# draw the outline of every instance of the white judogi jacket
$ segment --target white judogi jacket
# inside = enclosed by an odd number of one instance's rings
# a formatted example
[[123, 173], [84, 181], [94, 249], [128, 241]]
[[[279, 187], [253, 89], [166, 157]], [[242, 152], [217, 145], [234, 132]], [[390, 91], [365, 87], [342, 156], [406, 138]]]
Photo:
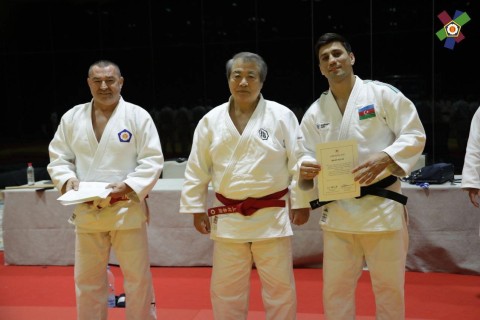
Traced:
[[467, 146], [462, 173], [462, 179], [461, 188], [475, 188], [480, 189], [480, 108], [478, 108], [473, 117], [471, 121], [470, 131]]
[[[191, 153], [188, 160], [180, 204], [180, 213], [194, 213], [207, 212], [208, 183], [212, 183], [214, 191], [230, 199], [242, 200], [248, 197], [258, 198], [289, 188], [295, 164], [294, 151], [298, 126], [298, 120], [292, 111], [286, 107], [275, 102], [266, 100], [262, 96], [242, 135], [237, 130], [229, 114], [230, 101], [214, 108], [200, 120], [195, 130]], [[211, 239], [221, 238], [242, 242], [293, 235], [289, 218], [289, 206], [287, 200], [285, 208], [276, 207], [264, 208], [247, 217], [237, 213], [221, 214], [211, 218]], [[223, 206], [216, 197], [213, 206]], [[288, 199], [288, 194], [282, 198]]]
[[144, 199], [157, 182], [163, 167], [164, 160], [159, 138], [154, 122], [148, 112], [139, 106], [126, 102], [121, 98], [106, 126], [100, 141], [97, 141], [92, 124], [92, 102], [75, 106], [64, 114], [53, 139], [49, 146], [50, 162], [47, 168], [54, 184], [60, 190], [68, 179], [75, 177], [80, 181], [105, 182], [124, 182], [135, 191], [128, 195], [129, 201], [119, 201], [102, 209], [97, 209], [94, 205], [84, 204], [77, 205], [70, 220], [77, 228], [77, 232], [88, 231], [106, 231], [118, 229], [126, 229], [139, 228], [147, 218], [147, 214]]
[[[311, 105], [303, 117], [300, 128], [303, 137], [299, 142], [296, 154], [299, 162], [315, 160], [315, 148], [317, 144], [331, 141], [355, 139], [358, 143], [358, 163], [365, 161], [372, 153], [384, 151], [393, 159], [396, 164], [388, 168], [374, 182], [393, 174], [397, 176], [407, 176], [412, 169], [423, 151], [426, 138], [423, 126], [413, 103], [395, 88], [387, 84], [375, 81], [363, 80], [357, 76], [343, 116], [340, 111], [330, 90], [323, 93], [320, 98]], [[402, 229], [404, 206], [396, 201], [380, 197], [369, 195], [359, 199], [337, 200], [322, 207], [322, 216], [320, 222], [323, 229], [344, 232], [372, 232]], [[307, 200], [313, 200], [318, 198], [317, 187], [309, 189], [308, 196], [303, 199], [304, 205], [308, 206]], [[372, 105], [368, 117], [361, 117], [359, 109]], [[400, 180], [386, 189], [401, 193]], [[298, 186], [304, 189], [308, 186], [301, 181]]]
[[[478, 108], [473, 117], [471, 123], [469, 135], [462, 173], [462, 177], [461, 188], [473, 188], [480, 189], [480, 108]], [[480, 229], [479, 234], [480, 236]]]

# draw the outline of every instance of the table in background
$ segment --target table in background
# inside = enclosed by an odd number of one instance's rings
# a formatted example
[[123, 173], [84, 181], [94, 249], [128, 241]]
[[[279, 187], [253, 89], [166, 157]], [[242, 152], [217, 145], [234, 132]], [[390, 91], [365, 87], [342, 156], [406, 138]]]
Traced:
[[[408, 197], [410, 244], [407, 260], [407, 270], [425, 272], [440, 272], [470, 274], [480, 274], [480, 260], [479, 211], [470, 204], [466, 192], [461, 190], [459, 184], [432, 185], [428, 192], [417, 186], [403, 183], [403, 191]], [[57, 200], [59, 193], [55, 190], [40, 192], [29, 190], [5, 190], [3, 227], [5, 263], [20, 265], [70, 265], [74, 263], [74, 227], [67, 222], [73, 207], [60, 205]], [[183, 179], [160, 179], [148, 199], [150, 211], [150, 222], [148, 231], [151, 266], [210, 266], [212, 258], [212, 241], [205, 235], [200, 234], [194, 229], [191, 214], [178, 214], [180, 192]], [[299, 227], [294, 225], [293, 254], [295, 266], [321, 266], [323, 255], [323, 242], [318, 224], [320, 209], [312, 211], [308, 224]], [[214, 195], [210, 190], [209, 197], [210, 205]], [[116, 263], [114, 254], [110, 262]]]
[[[423, 189], [419, 186], [402, 183], [402, 191], [408, 198], [407, 206], [409, 213], [409, 235], [410, 241], [407, 262], [407, 270], [425, 272], [440, 272], [466, 274], [480, 274], [480, 238], [479, 233], [480, 211], [470, 203], [467, 192], [462, 190], [459, 182], [453, 185], [449, 182], [440, 185], [430, 185], [428, 189]], [[462, 176], [455, 176], [456, 181], [460, 181]]]
[[[74, 207], [61, 205], [56, 199], [61, 195], [55, 190], [38, 191], [22, 189], [4, 190], [4, 216], [3, 221], [4, 255], [6, 264], [23, 265], [70, 265], [74, 263], [74, 246], [75, 240], [74, 227], [67, 222]], [[200, 234], [194, 229], [192, 216], [188, 214], [179, 214], [179, 207], [180, 195], [183, 179], [159, 179], [155, 187], [149, 195], [148, 202], [150, 213], [150, 221], [148, 229], [150, 260], [152, 266], [210, 266], [212, 259], [212, 242], [207, 235]], [[293, 241], [294, 259], [296, 265], [313, 265], [321, 262], [323, 244], [317, 220], [315, 216], [311, 221], [301, 227], [294, 226], [296, 235]], [[213, 191], [209, 190], [209, 205], [213, 200]], [[114, 253], [110, 262], [116, 263]]]

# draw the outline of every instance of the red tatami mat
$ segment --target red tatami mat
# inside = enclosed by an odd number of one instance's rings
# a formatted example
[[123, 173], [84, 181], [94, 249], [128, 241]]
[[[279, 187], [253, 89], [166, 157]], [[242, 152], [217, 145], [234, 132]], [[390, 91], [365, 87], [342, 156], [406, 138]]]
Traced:
[[[75, 300], [73, 278], [73, 266], [4, 266], [3, 253], [0, 251], [0, 320], [75, 320]], [[480, 277], [464, 275], [406, 272], [406, 288], [407, 320], [480, 320]], [[209, 281], [211, 269], [207, 267], [152, 267], [157, 303], [158, 320], [213, 320], [209, 297]], [[322, 278], [321, 269], [295, 268], [298, 303], [298, 320], [323, 320], [323, 307], [321, 298]], [[373, 295], [371, 290], [369, 274], [365, 271], [359, 281], [357, 293], [357, 320], [373, 320], [375, 315]], [[256, 270], [252, 270], [252, 278], [250, 311], [248, 320], [265, 320], [260, 292], [260, 284]], [[112, 271], [115, 275], [117, 294], [123, 293], [122, 276], [118, 266], [112, 266]], [[125, 308], [109, 309], [109, 320], [125, 320]]]

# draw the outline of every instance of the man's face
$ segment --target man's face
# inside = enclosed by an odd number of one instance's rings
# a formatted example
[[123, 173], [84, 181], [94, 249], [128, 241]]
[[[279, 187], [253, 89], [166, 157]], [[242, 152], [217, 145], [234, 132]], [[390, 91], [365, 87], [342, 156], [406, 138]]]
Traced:
[[353, 73], [353, 66], [355, 59], [353, 53], [348, 53], [344, 47], [340, 42], [332, 42], [323, 46], [319, 50], [319, 65], [321, 73], [330, 81], [340, 80], [349, 76]]
[[239, 103], [252, 103], [256, 101], [264, 84], [260, 81], [259, 68], [255, 62], [245, 62], [241, 59], [237, 59], [233, 64], [231, 73], [229, 79], [229, 88], [234, 100]]
[[113, 66], [108, 66], [104, 67], [94, 66], [91, 71], [87, 80], [89, 87], [95, 103], [99, 106], [116, 106], [120, 98], [121, 89], [123, 84], [124, 79], [119, 74], [118, 70]]

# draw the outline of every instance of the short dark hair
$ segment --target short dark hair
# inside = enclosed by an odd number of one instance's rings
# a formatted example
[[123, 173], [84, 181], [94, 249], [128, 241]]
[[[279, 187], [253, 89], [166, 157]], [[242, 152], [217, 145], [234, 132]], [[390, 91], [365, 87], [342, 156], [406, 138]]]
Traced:
[[97, 66], [103, 68], [109, 66], [113, 66], [116, 70], [118, 74], [119, 77], [121, 77], [121, 72], [119, 66], [115, 63], [111, 61], [107, 60], [98, 60], [91, 65], [88, 70], [88, 76], [89, 78], [93, 68], [93, 67]]
[[226, 71], [227, 79], [230, 77], [232, 69], [233, 64], [236, 60], [240, 60], [238, 59], [248, 62], [255, 62], [259, 68], [259, 74], [260, 82], [262, 83], [265, 81], [267, 73], [267, 65], [263, 58], [259, 55], [254, 53], [248, 52], [241, 52], [236, 54], [226, 62]]
[[318, 39], [315, 45], [315, 52], [318, 59], [318, 54], [321, 47], [332, 42], [340, 42], [344, 47], [348, 53], [351, 53], [352, 51], [351, 45], [345, 37], [339, 34], [335, 33], [326, 33], [321, 36]]

